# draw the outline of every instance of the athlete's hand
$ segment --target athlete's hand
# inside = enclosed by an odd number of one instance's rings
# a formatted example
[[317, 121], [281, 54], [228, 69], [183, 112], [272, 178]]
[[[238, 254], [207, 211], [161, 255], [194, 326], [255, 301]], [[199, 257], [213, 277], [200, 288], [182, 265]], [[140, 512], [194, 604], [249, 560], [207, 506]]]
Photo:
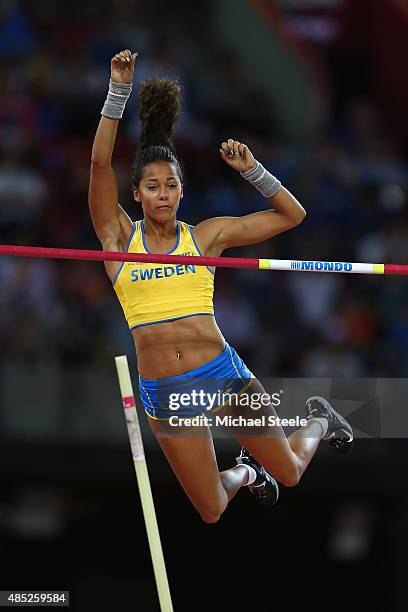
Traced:
[[238, 172], [244, 172], [255, 166], [255, 160], [251, 152], [246, 145], [237, 141], [229, 138], [228, 141], [221, 144], [220, 153], [223, 160], [231, 167]]
[[138, 53], [134, 53], [132, 54], [130, 50], [125, 50], [118, 53], [112, 58], [111, 63], [111, 78], [113, 82], [120, 83], [132, 83], [133, 79], [134, 69], [135, 63]]

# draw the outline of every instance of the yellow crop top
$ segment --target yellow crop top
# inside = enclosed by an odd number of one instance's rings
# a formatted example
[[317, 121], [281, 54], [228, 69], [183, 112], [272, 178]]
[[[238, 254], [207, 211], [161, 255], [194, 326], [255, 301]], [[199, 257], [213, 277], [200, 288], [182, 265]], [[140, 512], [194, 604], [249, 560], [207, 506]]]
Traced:
[[[214, 315], [213, 297], [214, 287], [214, 271], [206, 266], [156, 264], [132, 262], [123, 262], [113, 282], [114, 288], [122, 307], [130, 329], [145, 325], [157, 323], [203, 314]], [[166, 254], [196, 256], [201, 255], [190, 226], [183, 222], [177, 220], [177, 237], [175, 246]], [[143, 221], [136, 221], [133, 225], [133, 230], [125, 252], [150, 253], [145, 242]]]

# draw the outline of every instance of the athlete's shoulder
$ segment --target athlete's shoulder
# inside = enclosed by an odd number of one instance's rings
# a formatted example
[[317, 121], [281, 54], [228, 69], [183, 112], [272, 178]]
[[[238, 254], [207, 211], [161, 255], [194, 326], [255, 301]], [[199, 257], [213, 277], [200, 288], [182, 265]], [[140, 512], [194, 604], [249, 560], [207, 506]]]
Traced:
[[200, 237], [202, 240], [211, 242], [225, 226], [227, 217], [212, 217], [204, 220], [195, 225], [190, 224], [185, 222], [179, 221], [187, 229], [193, 234], [195, 238]]

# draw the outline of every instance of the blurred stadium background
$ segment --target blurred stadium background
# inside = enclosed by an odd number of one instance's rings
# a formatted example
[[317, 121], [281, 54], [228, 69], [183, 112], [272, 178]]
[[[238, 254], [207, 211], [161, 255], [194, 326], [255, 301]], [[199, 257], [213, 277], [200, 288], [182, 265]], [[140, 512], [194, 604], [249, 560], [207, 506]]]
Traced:
[[[122, 47], [139, 51], [134, 91], [120, 127], [114, 163], [120, 185], [121, 201], [133, 218], [139, 217], [130, 192], [129, 168], [138, 142], [137, 84], [150, 74], [178, 75], [184, 87], [184, 110], [177, 134], [178, 151], [184, 163], [186, 181], [180, 216], [192, 224], [213, 215], [242, 215], [265, 207], [262, 197], [219, 160], [219, 143], [230, 136], [247, 143], [256, 155], [300, 200], [309, 214], [301, 226], [264, 244], [228, 252], [240, 256], [408, 263], [407, 152], [408, 81], [404, 64], [408, 51], [408, 9], [405, 0], [209, 0], [198, 2], [154, 0], [83, 0], [75, 4], [56, 0], [2, 0], [0, 7], [0, 243], [99, 249], [87, 209], [87, 189], [92, 139], [107, 90], [110, 56]], [[70, 589], [73, 610], [157, 611], [158, 605], [112, 356], [127, 353], [135, 370], [133, 343], [111, 287], [100, 264], [2, 258], [0, 264], [0, 589]], [[147, 457], [176, 612], [291, 609], [306, 606], [318, 610], [406, 610], [405, 559], [408, 542], [406, 474], [407, 440], [365, 439], [344, 459], [322, 448], [298, 488], [282, 490], [279, 504], [271, 513], [263, 513], [243, 490], [216, 526], [204, 525], [186, 500], [149, 431], [145, 430]], [[407, 377], [408, 368], [408, 286], [405, 279], [219, 270], [216, 277], [216, 318], [225, 336], [260, 377]], [[224, 440], [216, 440], [221, 468], [231, 465], [238, 445]]]

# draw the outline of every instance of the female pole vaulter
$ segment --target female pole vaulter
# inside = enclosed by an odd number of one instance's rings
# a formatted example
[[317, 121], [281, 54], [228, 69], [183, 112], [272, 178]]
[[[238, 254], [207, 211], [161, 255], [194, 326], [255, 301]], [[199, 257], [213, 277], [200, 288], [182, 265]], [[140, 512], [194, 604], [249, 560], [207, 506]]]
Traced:
[[[351, 427], [324, 398], [314, 397], [306, 401], [307, 424], [287, 437], [279, 425], [253, 436], [241, 428], [233, 434], [243, 447], [234, 467], [219, 472], [210, 428], [206, 425], [195, 427], [194, 432], [164, 434], [174, 413], [166, 400], [172, 392], [194, 388], [206, 389], [218, 380], [218, 391], [232, 391], [238, 397], [263, 392], [263, 387], [224, 338], [215, 321], [213, 304], [214, 270], [203, 266], [161, 266], [154, 264], [106, 262], [105, 268], [121, 304], [135, 343], [139, 375], [140, 395], [151, 427], [167, 459], [184, 490], [204, 521], [210, 523], [216, 522], [241, 487], [247, 486], [258, 501], [266, 505], [276, 504], [279, 491], [277, 481], [286, 486], [296, 485], [313, 457], [321, 439], [332, 440], [340, 433], [350, 442], [354, 439]], [[299, 225], [305, 216], [304, 208], [289, 191], [256, 160], [246, 145], [232, 138], [223, 142], [219, 150], [220, 159], [262, 193], [270, 206], [265, 210], [240, 217], [219, 217], [206, 219], [193, 228], [176, 217], [183, 192], [183, 175], [174, 144], [174, 127], [180, 111], [181, 88], [176, 80], [154, 79], [142, 82], [139, 94], [142, 129], [138, 151], [132, 167], [133, 195], [141, 219], [133, 222], [119, 204], [117, 181], [111, 163], [118, 126], [131, 91], [137, 54], [124, 49], [112, 58], [109, 91], [93, 143], [89, 191], [89, 206], [94, 227], [103, 249], [111, 251], [219, 256], [227, 248], [258, 243]], [[236, 406], [198, 407], [190, 404], [177, 410], [177, 417], [182, 420], [200, 414], [239, 409], [239, 399]], [[263, 415], [277, 415], [271, 404], [263, 407]]]

